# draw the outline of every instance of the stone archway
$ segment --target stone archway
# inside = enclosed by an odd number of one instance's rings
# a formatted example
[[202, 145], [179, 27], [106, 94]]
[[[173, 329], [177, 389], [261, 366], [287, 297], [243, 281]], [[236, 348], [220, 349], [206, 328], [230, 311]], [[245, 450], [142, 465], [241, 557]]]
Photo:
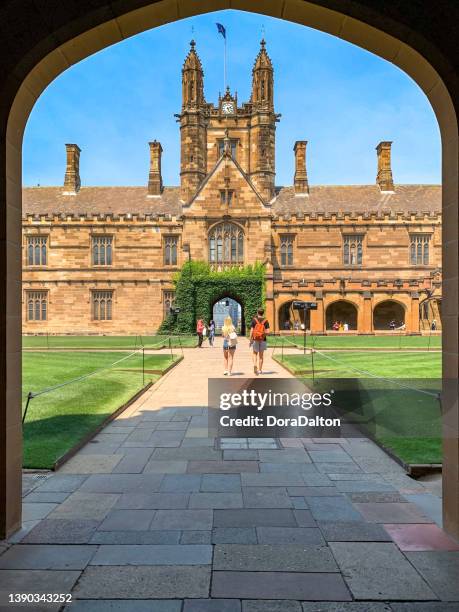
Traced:
[[358, 309], [356, 305], [346, 300], [338, 300], [328, 305], [326, 309], [326, 331], [333, 331], [333, 327], [337, 322], [343, 329], [347, 324], [348, 328], [348, 331], [357, 331], [358, 315]]
[[243, 300], [237, 299], [230, 295], [225, 295], [215, 299], [212, 304], [210, 317], [215, 321], [216, 327], [216, 332], [218, 334], [223, 323], [224, 316], [230, 316], [239, 334], [245, 337], [246, 331], [245, 312]]
[[[279, 330], [280, 332], [289, 330], [300, 331], [304, 329], [309, 330], [311, 326], [310, 323], [310, 310], [297, 310], [292, 308], [293, 300], [284, 303], [279, 307], [278, 312]], [[287, 329], [286, 323], [290, 326]]]
[[[235, 4], [228, 0], [221, 0], [217, 5], [210, 1], [191, 3], [184, 0], [136, 0], [130, 3], [95, 0], [90, 7], [67, 0], [51, 5], [44, 3], [31, 5], [25, 0], [3, 6], [0, 12], [0, 203], [0, 296], [0, 502], [0, 538], [18, 529], [21, 522], [21, 488], [22, 438], [20, 404], [21, 358], [20, 342], [21, 334], [21, 245], [20, 230], [21, 208], [21, 151], [24, 128], [33, 105], [50, 82], [67, 68], [91, 54], [147, 29], [195, 14], [226, 8], [249, 10], [293, 21], [340, 37], [392, 62], [414, 79], [430, 100], [438, 121], [442, 138], [443, 172], [443, 277], [445, 286], [443, 320], [446, 341], [443, 348], [444, 480], [444, 526], [452, 533], [459, 535], [459, 444], [457, 410], [457, 383], [447, 384], [448, 380], [457, 382], [458, 364], [458, 305], [456, 300], [458, 285], [458, 133], [459, 83], [455, 67], [456, 49], [455, 23], [450, 14], [448, 1], [433, 21], [429, 5], [411, 12], [398, 3], [374, 5], [373, 0], [351, 0], [342, 6], [331, 0], [274, 0], [270, 2], [242, 0]], [[451, 11], [456, 6], [450, 1]]]
[[400, 303], [394, 300], [386, 300], [381, 302], [380, 302], [374, 307], [373, 314], [373, 327], [375, 331], [388, 331], [392, 329], [401, 329], [405, 324], [405, 307]]

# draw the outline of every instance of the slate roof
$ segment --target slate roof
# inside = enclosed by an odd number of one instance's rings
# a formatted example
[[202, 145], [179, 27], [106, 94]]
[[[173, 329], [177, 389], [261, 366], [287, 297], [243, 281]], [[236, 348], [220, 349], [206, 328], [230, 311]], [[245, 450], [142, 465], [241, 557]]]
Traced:
[[[375, 213], [392, 212], [413, 213], [441, 213], [441, 185], [396, 185], [394, 194], [381, 193], [377, 185], [331, 186], [311, 186], [309, 196], [296, 195], [292, 187], [277, 187], [271, 210], [276, 215], [290, 215], [308, 213]], [[160, 197], [147, 197], [147, 187], [82, 187], [76, 195], [62, 195], [63, 187], [24, 187], [23, 192], [23, 215], [35, 215], [72, 214], [76, 215], [121, 214], [157, 215], [168, 214], [178, 217], [182, 212], [179, 187], [166, 187]]]

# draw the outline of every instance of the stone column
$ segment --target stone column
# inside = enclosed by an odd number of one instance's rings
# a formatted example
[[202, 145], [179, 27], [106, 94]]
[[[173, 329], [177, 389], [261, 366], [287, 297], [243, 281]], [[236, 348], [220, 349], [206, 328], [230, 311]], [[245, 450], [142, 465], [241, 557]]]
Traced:
[[372, 320], [372, 293], [366, 290], [363, 294], [363, 305], [361, 321], [361, 328], [357, 330], [361, 333], [367, 334], [372, 333], [373, 329]]
[[414, 291], [411, 295], [411, 303], [410, 322], [410, 326], [406, 325], [407, 331], [410, 331], [414, 333], [419, 333], [419, 293]]
[[310, 310], [310, 319], [311, 333], [324, 333], [324, 316], [323, 299], [323, 295], [321, 291], [317, 291], [315, 296], [315, 300], [317, 304], [317, 310]]

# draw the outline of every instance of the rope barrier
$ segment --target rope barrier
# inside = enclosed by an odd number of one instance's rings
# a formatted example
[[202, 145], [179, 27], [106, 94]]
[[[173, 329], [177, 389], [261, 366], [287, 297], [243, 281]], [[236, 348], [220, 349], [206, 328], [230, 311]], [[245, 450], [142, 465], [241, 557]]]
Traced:
[[347, 365], [343, 362], [324, 353], [318, 350], [314, 351], [325, 358], [344, 366], [345, 369], [356, 372], [360, 374], [364, 374], [366, 376], [394, 384], [406, 389], [417, 392], [439, 399], [441, 397], [440, 393], [433, 393], [417, 388], [411, 387], [400, 382], [396, 379], [392, 379], [376, 375], [370, 372], [363, 370]]

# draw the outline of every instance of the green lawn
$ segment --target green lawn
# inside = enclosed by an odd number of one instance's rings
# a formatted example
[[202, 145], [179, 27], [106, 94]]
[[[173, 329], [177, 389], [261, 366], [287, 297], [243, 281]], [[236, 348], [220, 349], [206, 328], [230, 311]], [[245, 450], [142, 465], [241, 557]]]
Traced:
[[[346, 414], [348, 418], [365, 429], [383, 445], [390, 449], [406, 463], [442, 463], [441, 436], [441, 419], [439, 402], [434, 395], [441, 389], [441, 353], [357, 353], [328, 352], [323, 354], [314, 353], [315, 379], [313, 386], [311, 355], [285, 355], [283, 363], [310, 386], [322, 391], [335, 389], [335, 402]], [[282, 363], [280, 354], [276, 359]]]
[[[399, 350], [408, 349], [441, 349], [441, 336], [431, 336], [429, 341], [429, 336], [408, 336], [402, 335], [368, 336], [355, 336], [351, 335], [333, 336], [313, 336], [307, 335], [306, 340], [307, 347], [314, 346], [317, 350], [325, 349], [329, 350], [364, 349], [379, 349], [385, 350], [395, 349]], [[303, 336], [299, 334], [297, 335], [270, 336], [268, 342], [270, 346], [282, 347], [282, 343], [287, 348], [291, 345], [303, 348]]]
[[[134, 350], [143, 344], [147, 348], [169, 348], [169, 336], [158, 335], [146, 336], [79, 336], [67, 335], [61, 336], [55, 335], [43, 336], [22, 336], [23, 348], [32, 349], [61, 349], [65, 348], [76, 349], [125, 349]], [[193, 347], [197, 345], [197, 336], [170, 336], [171, 340], [171, 345], [173, 348], [188, 347]]]
[[[138, 353], [131, 356], [127, 353], [111, 353], [59, 352], [46, 351], [42, 352], [24, 352], [23, 357], [23, 412], [29, 391], [35, 393], [94, 372], [92, 376], [35, 397], [30, 401], [24, 427], [24, 467], [33, 468], [53, 468], [54, 462], [143, 387], [142, 362], [142, 355]], [[145, 355], [145, 383], [157, 380], [163, 370], [171, 364], [172, 360], [169, 353], [158, 355]], [[110, 366], [124, 357], [128, 357], [117, 364]], [[174, 361], [179, 357], [175, 354]]]

